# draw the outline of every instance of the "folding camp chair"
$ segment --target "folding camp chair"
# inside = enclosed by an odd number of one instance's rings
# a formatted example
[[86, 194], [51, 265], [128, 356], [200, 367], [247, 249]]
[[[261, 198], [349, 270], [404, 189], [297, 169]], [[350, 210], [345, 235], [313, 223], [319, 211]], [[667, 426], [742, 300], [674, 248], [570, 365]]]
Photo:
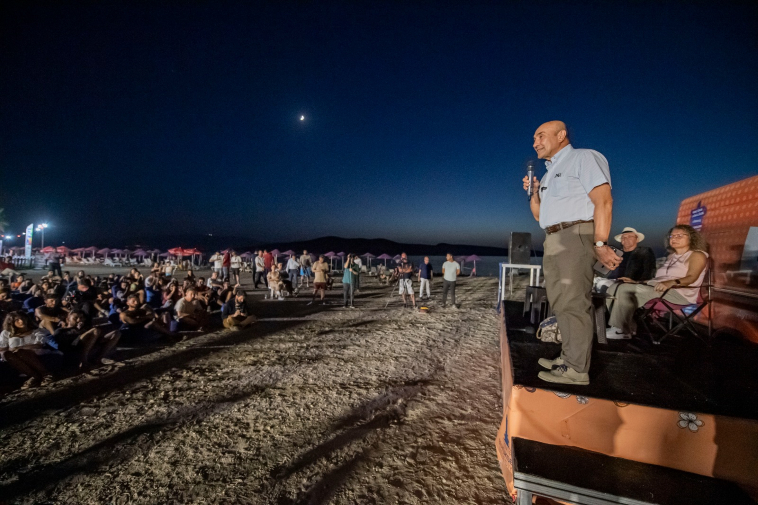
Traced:
[[[709, 257], [706, 267], [706, 273], [703, 284], [699, 285], [696, 303], [686, 305], [676, 304], [664, 299], [665, 295], [672, 289], [688, 289], [694, 286], [673, 286], [665, 291], [660, 297], [649, 301], [644, 305], [640, 321], [650, 336], [652, 343], [658, 345], [666, 338], [670, 336], [679, 336], [685, 330], [704, 341], [695, 323], [695, 317], [708, 306], [707, 343], [709, 343], [713, 333], [711, 308], [712, 292], [712, 266], [711, 261]], [[655, 333], [663, 332], [662, 336], [656, 339]]]

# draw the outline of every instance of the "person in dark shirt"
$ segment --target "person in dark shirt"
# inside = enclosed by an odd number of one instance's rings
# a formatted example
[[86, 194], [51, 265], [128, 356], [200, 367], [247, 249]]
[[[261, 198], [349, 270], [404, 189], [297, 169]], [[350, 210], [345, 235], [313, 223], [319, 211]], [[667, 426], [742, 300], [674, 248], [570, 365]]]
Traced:
[[426, 298], [429, 299], [430, 297], [430, 285], [433, 278], [433, 268], [428, 256], [426, 256], [423, 261], [419, 264], [418, 277], [420, 283], [419, 296], [420, 300], [424, 299], [423, 294], [425, 286], [426, 288]]
[[402, 252], [396, 271], [399, 278], [399, 293], [402, 297], [404, 307], [407, 307], [406, 294], [409, 295], [414, 309], [416, 308], [415, 296], [412, 285], [413, 266], [409, 261], [405, 252]]
[[92, 280], [85, 278], [80, 278], [78, 281], [77, 290], [74, 296], [71, 304], [74, 309], [85, 313], [85, 323], [87, 327], [91, 326], [93, 318], [99, 315], [107, 316], [109, 312], [105, 308], [102, 304], [98, 302], [98, 297], [96, 292], [92, 285]]
[[160, 333], [174, 340], [175, 334], [169, 330], [171, 319], [170, 313], [167, 311], [162, 312], [160, 316], [157, 316], [149, 304], [140, 304], [139, 296], [135, 294], [127, 296], [126, 305], [126, 309], [119, 314], [120, 321], [123, 323], [120, 329], [123, 339], [134, 342], [154, 340]]
[[626, 227], [621, 234], [614, 236], [615, 240], [621, 243], [623, 248], [623, 257], [621, 262], [617, 269], [611, 271], [607, 277], [609, 279], [614, 279], [623, 282], [641, 282], [649, 280], [654, 277], [656, 269], [656, 263], [655, 256], [651, 248], [637, 245], [645, 238], [644, 234], [637, 232], [634, 228]]
[[43, 291], [39, 287], [35, 287], [32, 291], [30, 297], [26, 299], [23, 303], [23, 310], [30, 314], [33, 314], [37, 308], [45, 304]]
[[72, 311], [68, 316], [64, 326], [57, 329], [47, 340], [47, 345], [62, 352], [64, 356], [71, 355], [76, 357], [80, 371], [84, 371], [104, 365], [114, 363], [105, 357], [117, 344], [120, 338], [120, 332], [116, 330], [106, 333], [100, 328], [86, 328], [85, 314], [80, 311]]
[[65, 321], [69, 312], [61, 307], [59, 298], [52, 294], [45, 295], [45, 304], [39, 307], [35, 311], [35, 315], [40, 321], [39, 326], [46, 329], [52, 334], [54, 333], [60, 323]]
[[249, 310], [245, 301], [245, 293], [240, 290], [235, 293], [234, 297], [228, 300], [222, 307], [222, 319], [224, 327], [234, 331], [242, 329], [256, 322], [255, 316], [249, 314]]

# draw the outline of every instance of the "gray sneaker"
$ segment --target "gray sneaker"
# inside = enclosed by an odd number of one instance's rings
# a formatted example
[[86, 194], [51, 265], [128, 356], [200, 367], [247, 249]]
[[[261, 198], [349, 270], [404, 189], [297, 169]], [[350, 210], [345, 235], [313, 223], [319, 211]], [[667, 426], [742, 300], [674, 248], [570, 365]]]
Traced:
[[559, 366], [564, 364], [563, 360], [560, 356], [552, 360], [549, 360], [545, 358], [540, 358], [537, 363], [542, 367], [548, 370], [552, 370], [555, 366]]
[[589, 375], [586, 373], [580, 373], [564, 364], [558, 366], [549, 372], [545, 371], [539, 372], [538, 377], [546, 382], [565, 384], [584, 385], [589, 385]]

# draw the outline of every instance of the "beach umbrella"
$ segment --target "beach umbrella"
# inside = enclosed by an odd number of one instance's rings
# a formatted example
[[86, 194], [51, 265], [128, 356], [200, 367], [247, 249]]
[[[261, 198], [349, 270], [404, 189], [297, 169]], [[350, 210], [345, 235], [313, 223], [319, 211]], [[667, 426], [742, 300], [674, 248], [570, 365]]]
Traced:
[[246, 251], [240, 255], [241, 258], [248, 259], [252, 258], [254, 255], [252, 252], [248, 251]]
[[385, 253], [381, 255], [376, 257], [377, 260], [384, 260], [385, 266], [386, 268], [387, 261], [388, 259], [392, 259], [392, 257]]
[[158, 257], [164, 257], [168, 258], [171, 254], [168, 252], [164, 253], [162, 253], [158, 254]]
[[340, 252], [335, 255], [340, 258], [341, 264], [341, 265], [344, 269], [344, 258], [346, 255], [346, 253], [344, 252]]
[[392, 258], [395, 263], [398, 263], [402, 257], [400, 254], [393, 256]]
[[273, 250], [269, 252], [274, 256], [274, 263], [277, 263], [278, 259], [278, 255], [282, 254], [281, 253], [278, 249], [273, 249]]
[[119, 249], [111, 249], [109, 252], [109, 254], [118, 255], [123, 253], [123, 250]]
[[60, 246], [57, 249], [56, 248], [57, 252], [65, 255], [69, 255], [69, 254], [71, 251], [72, 250], [65, 246]]
[[83, 255], [81, 254], [85, 252], [88, 250], [84, 248], [77, 248], [70, 251], [76, 254]]
[[94, 246], [90, 246], [90, 247], [84, 249], [84, 252], [91, 252], [92, 254], [93, 259], [98, 250], [98, 248]]
[[293, 250], [288, 250], [286, 251], [280, 254], [287, 256], [292, 256], [296, 254]]
[[48, 246], [44, 248], [39, 251], [44, 254], [48, 254], [56, 252], [56, 250], [55, 248], [51, 246]]
[[140, 248], [140, 249], [135, 250], [132, 254], [133, 256], [138, 257], [143, 257], [148, 256], [148, 252]]
[[169, 249], [167, 252], [172, 255], [176, 256], [181, 257], [184, 255], [184, 251], [181, 247], [177, 247], [175, 248]]
[[363, 257], [365, 257], [367, 259], [368, 267], [370, 270], [371, 264], [371, 260], [376, 257], [376, 256], [368, 252], [360, 256]]
[[468, 256], [465, 261], [469, 261], [474, 263], [472, 274], [474, 277], [476, 274], [476, 262], [477, 260], [481, 260], [482, 258], [474, 254], [475, 255]]
[[336, 256], [336, 254], [332, 251], [330, 251], [324, 254], [324, 256], [330, 259], [330, 269], [333, 265], [333, 260]]

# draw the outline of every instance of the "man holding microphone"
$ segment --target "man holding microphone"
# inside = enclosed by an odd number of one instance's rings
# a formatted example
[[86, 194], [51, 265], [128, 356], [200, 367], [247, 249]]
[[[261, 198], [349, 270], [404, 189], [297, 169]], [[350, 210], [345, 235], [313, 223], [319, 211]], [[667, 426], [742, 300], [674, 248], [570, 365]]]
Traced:
[[562, 121], [550, 121], [540, 126], [535, 132], [533, 146], [539, 158], [546, 160], [547, 173], [540, 180], [524, 178], [524, 189], [528, 191], [531, 182], [530, 209], [545, 231], [543, 266], [548, 300], [556, 316], [562, 339], [562, 354], [552, 361], [542, 357], [538, 363], [547, 370], [539, 373], [539, 378], [548, 382], [581, 385], [589, 384], [590, 357], [593, 338], [593, 324], [591, 316], [591, 292], [593, 280], [593, 265], [597, 258], [612, 271], [622, 261], [607, 244], [612, 218], [612, 203], [609, 167], [606, 158], [598, 152], [590, 149], [574, 149], [569, 142], [566, 126]]

